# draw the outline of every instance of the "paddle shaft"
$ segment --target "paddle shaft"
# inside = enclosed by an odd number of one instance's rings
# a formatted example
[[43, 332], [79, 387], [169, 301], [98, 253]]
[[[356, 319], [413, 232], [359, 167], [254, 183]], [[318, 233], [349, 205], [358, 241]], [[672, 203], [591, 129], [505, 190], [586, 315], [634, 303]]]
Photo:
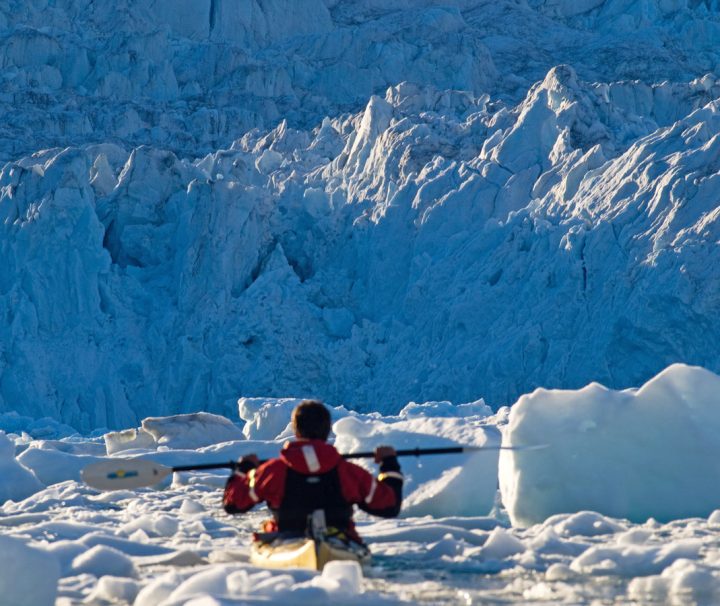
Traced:
[[236, 462], [228, 462], [224, 463], [218, 463], [200, 464], [192, 465], [176, 466], [172, 467], [172, 472], [191, 471], [203, 470], [216, 469], [220, 469], [225, 468], [233, 470], [236, 468], [237, 464]]
[[[168, 467], [150, 460], [140, 458], [134, 459], [114, 459], [110, 458], [93, 463], [81, 469], [81, 477], [88, 485], [99, 490], [134, 489], [154, 485], [174, 472], [222, 469], [236, 470], [238, 466], [237, 462], [209, 463]], [[486, 450], [532, 450], [545, 447], [548, 445], [537, 445], [533, 446], [459, 446], [435, 448], [416, 448], [396, 451], [397, 456], [412, 456], [456, 454]], [[372, 458], [376, 455], [374, 451], [348, 453], [340, 456], [346, 459]]]
[[[485, 449], [482, 447], [465, 447], [460, 446], [456, 447], [426, 448], [419, 448], [400, 450], [396, 451], [396, 456], [417, 456], [447, 454], [457, 454]], [[237, 464], [234, 462], [227, 462], [223, 463], [216, 463], [176, 466], [172, 467], [172, 472], [193, 471], [212, 469], [235, 469]], [[373, 458], [375, 455], [373, 451], [342, 454], [342, 458], [348, 459]], [[490, 447], [486, 449], [496, 449], [501, 447]], [[261, 464], [266, 461], [260, 461]]]
[[[397, 456], [413, 456], [462, 453], [480, 449], [480, 447], [465, 447], [460, 446], [456, 447], [428, 448], [423, 449], [419, 448], [400, 450], [395, 451]], [[340, 455], [345, 459], [372, 458], [375, 456], [373, 451], [351, 453]]]

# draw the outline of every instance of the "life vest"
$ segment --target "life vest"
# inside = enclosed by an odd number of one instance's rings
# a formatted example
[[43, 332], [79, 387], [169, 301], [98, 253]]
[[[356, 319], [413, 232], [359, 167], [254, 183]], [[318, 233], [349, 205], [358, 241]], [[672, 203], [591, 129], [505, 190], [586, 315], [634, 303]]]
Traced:
[[349, 527], [353, 512], [352, 505], [343, 495], [339, 467], [342, 460], [333, 446], [320, 440], [288, 442], [282, 450], [280, 458], [287, 468], [284, 484], [283, 495], [279, 507], [275, 508], [271, 507], [279, 531], [304, 531], [307, 527], [308, 517], [316, 510], [321, 509], [325, 511], [326, 524], [330, 527], [344, 529]]
[[296, 531], [301, 532], [306, 530], [309, 516], [316, 510], [320, 509], [324, 511], [327, 526], [343, 530], [348, 529], [351, 525], [353, 510], [352, 505], [345, 500], [342, 493], [337, 465], [328, 472], [317, 474], [304, 474], [289, 467], [285, 480], [284, 496], [279, 508], [272, 510], [279, 532]]

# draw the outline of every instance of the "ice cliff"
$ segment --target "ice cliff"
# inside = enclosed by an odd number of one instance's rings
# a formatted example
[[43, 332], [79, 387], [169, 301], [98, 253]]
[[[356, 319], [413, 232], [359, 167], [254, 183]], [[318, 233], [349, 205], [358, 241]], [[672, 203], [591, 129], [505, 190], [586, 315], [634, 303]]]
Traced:
[[11, 1], [0, 10], [0, 152], [7, 161], [0, 171], [0, 408], [36, 417], [51, 416], [82, 429], [134, 426], [143, 416], [209, 410], [233, 416], [238, 395], [319, 396], [333, 403], [392, 412], [411, 400], [485, 401], [505, 405], [536, 386], [575, 388], [596, 380], [617, 388], [639, 385], [674, 361], [718, 369], [718, 185], [720, 170], [720, 6], [714, 1], [556, 1], [334, 2], [289, 0], [141, 2]]

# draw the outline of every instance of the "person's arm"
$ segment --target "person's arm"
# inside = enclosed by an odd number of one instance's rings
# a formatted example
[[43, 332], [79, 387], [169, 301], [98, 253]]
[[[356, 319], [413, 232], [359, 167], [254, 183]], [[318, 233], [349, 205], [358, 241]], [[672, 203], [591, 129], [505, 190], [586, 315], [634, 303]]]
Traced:
[[402, 496], [403, 476], [394, 449], [390, 447], [381, 446], [375, 450], [375, 459], [380, 465], [380, 472], [376, 478], [360, 467], [353, 465], [356, 470], [356, 481], [360, 491], [359, 498], [355, 501], [362, 510], [373, 515], [389, 518], [398, 516], [402, 505]]
[[239, 459], [237, 467], [226, 483], [223, 498], [223, 506], [225, 511], [230, 514], [234, 514], [243, 513], [249, 510], [260, 501], [255, 489], [257, 468], [259, 461], [256, 455], [249, 455]]

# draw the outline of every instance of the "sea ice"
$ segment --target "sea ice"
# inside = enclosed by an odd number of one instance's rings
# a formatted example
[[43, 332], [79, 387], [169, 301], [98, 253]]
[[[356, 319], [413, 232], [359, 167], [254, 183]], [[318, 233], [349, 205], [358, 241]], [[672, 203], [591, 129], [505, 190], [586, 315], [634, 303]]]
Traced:
[[140, 588], [139, 582], [125, 577], [117, 577], [106, 575], [100, 578], [96, 587], [88, 596], [86, 601], [91, 604], [96, 603], [122, 603], [133, 604]]
[[87, 573], [99, 578], [106, 575], [118, 577], [129, 577], [133, 578], [137, 576], [137, 572], [131, 558], [114, 548], [103, 545], [96, 545], [74, 558], [71, 567], [71, 571], [75, 574]]
[[[480, 417], [441, 418], [413, 417], [384, 421], [349, 416], [334, 423], [333, 430], [337, 437], [335, 445], [342, 452], [370, 451], [380, 445], [387, 444], [399, 449], [446, 447], [458, 445], [487, 446], [491, 449], [469, 454], [403, 457], [400, 462], [405, 477], [403, 515], [416, 516], [485, 515], [493, 508], [497, 487], [498, 451], [491, 448], [500, 446], [501, 436], [496, 427], [482, 426]], [[370, 466], [368, 462], [358, 461], [361, 465]], [[470, 408], [471, 415], [478, 410]]]
[[[61, 600], [100, 604], [135, 600], [135, 606], [264, 601], [271, 604], [343, 604], [415, 602], [522, 601], [527, 604], [554, 602], [588, 603], [601, 592], [606, 598], [665, 601], [680, 604], [684, 598], [713, 603], [720, 564], [715, 545], [716, 515], [664, 523], [653, 519], [641, 524], [586, 510], [551, 516], [542, 523], [519, 529], [509, 525], [500, 504], [491, 500], [497, 473], [497, 450], [491, 469], [474, 461], [482, 452], [469, 456], [402, 458], [407, 481], [406, 508], [401, 518], [388, 520], [357, 514], [358, 529], [374, 553], [373, 567], [361, 576], [354, 566], [342, 563], [319, 575], [305, 571], [262, 571], [248, 564], [248, 540], [268, 513], [262, 508], [241, 516], [227, 516], [219, 506], [220, 490], [227, 474], [185, 474], [187, 480], [156, 489], [100, 494], [70, 479], [53, 485], [20, 502], [7, 502], [0, 510], [0, 529], [32, 540], [32, 548], [52, 558], [59, 570], [58, 595]], [[454, 411], [439, 403], [410, 407], [411, 414], [384, 417], [346, 412], [334, 425], [341, 450], [370, 450], [381, 441], [405, 448], [462, 443], [498, 445], [506, 414], [487, 417], [482, 406], [459, 407]], [[281, 441], [242, 440], [190, 450], [148, 450], [145, 454], [167, 464], [224, 461], [250, 450], [265, 457], [277, 454]], [[687, 396], [685, 415], [701, 390], [701, 379], [681, 374], [651, 392], [657, 400]], [[69, 469], [89, 460], [77, 438], [65, 438], [52, 448], [36, 448], [31, 441], [25, 452], [62, 453]], [[267, 427], [286, 425], [288, 407], [265, 402]], [[37, 459], [36, 463], [55, 468], [50, 456]], [[509, 451], [537, 455], [548, 449]], [[511, 438], [517, 438], [512, 417], [508, 429]], [[536, 431], [548, 432], [547, 420]], [[581, 403], [585, 389], [574, 393]], [[451, 492], [461, 504], [444, 497]], [[283, 419], [275, 425], [273, 410]], [[696, 387], [695, 393], [685, 388], [689, 382]], [[73, 447], [63, 452], [64, 439]]]
[[[578, 391], [538, 390], [521, 398], [511, 411], [504, 443], [517, 445], [548, 444], [546, 449], [502, 452], [500, 460], [500, 484], [503, 501], [514, 524], [522, 526], [540, 522], [554, 514], [588, 510], [641, 523], [651, 517], [661, 521], [697, 516], [708, 517], [720, 501], [720, 471], [707, 464], [708, 457], [720, 456], [720, 414], [715, 402], [720, 385], [720, 377], [704, 369], [677, 364], [671, 366], [637, 390], [614, 391], [594, 383]], [[564, 521], [562, 527], [592, 524], [590, 532], [615, 530], [594, 513]]]
[[203, 412], [165, 417], [147, 418], [142, 421], [142, 429], [154, 438], [158, 446], [163, 446], [175, 449], [194, 449], [213, 444], [240, 440], [244, 437], [241, 429], [223, 416]]
[[124, 451], [138, 449], [157, 449], [157, 442], [155, 438], [151, 433], [141, 427], [106, 433], [104, 436], [103, 435], [107, 454], [112, 455]]
[[20, 463], [15, 457], [15, 446], [4, 432], [0, 431], [0, 476], [2, 480], [0, 484], [0, 503], [9, 499], [20, 501], [39, 491], [44, 486], [38, 479], [35, 473]]

